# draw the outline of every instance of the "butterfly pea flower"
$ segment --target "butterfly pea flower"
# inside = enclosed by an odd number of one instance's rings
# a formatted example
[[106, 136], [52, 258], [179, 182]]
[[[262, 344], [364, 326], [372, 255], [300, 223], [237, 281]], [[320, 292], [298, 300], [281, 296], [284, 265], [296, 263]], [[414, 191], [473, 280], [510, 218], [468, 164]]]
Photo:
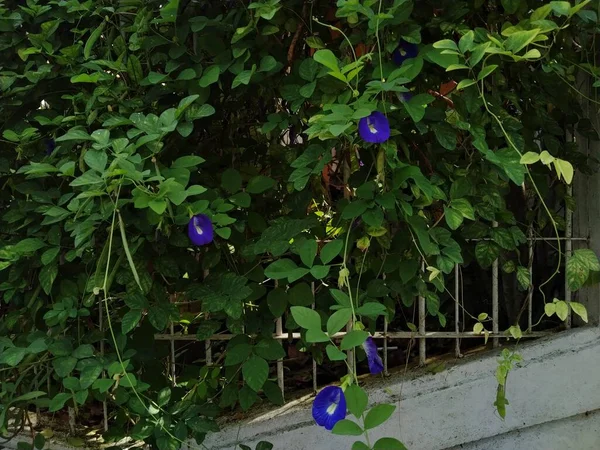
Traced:
[[318, 425], [325, 427], [326, 430], [332, 430], [336, 423], [346, 417], [346, 409], [347, 411], [346, 400], [342, 388], [335, 386], [327, 386], [318, 393], [313, 403], [312, 410], [313, 417]]
[[378, 353], [376, 343], [372, 337], [368, 337], [363, 344], [363, 348], [366, 354], [369, 367], [371, 374], [378, 374], [382, 372], [384, 368], [382, 360]]
[[194, 245], [201, 246], [211, 243], [213, 239], [213, 228], [212, 223], [209, 217], [203, 214], [198, 214], [191, 218], [188, 224], [188, 236]]
[[400, 39], [398, 46], [392, 55], [393, 62], [397, 65], [401, 65], [405, 61], [408, 59], [414, 58], [419, 54], [418, 45], [410, 43]]
[[398, 99], [402, 102], [407, 102], [411, 100], [413, 96], [410, 92], [401, 92], [403, 93], [398, 93]]
[[368, 116], [360, 119], [358, 127], [359, 134], [364, 141], [371, 143], [382, 143], [388, 140], [391, 132], [389, 122], [385, 115], [377, 111], [375, 111]]
[[56, 143], [54, 139], [49, 139], [45, 141], [46, 149], [46, 155], [49, 156], [52, 154], [55, 149], [56, 145]]

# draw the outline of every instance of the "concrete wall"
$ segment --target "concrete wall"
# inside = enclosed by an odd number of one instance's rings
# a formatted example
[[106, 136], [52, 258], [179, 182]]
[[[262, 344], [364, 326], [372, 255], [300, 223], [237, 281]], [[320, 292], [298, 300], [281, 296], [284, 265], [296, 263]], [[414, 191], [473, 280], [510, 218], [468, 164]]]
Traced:
[[[505, 449], [582, 450], [600, 450], [600, 329], [594, 327], [566, 332], [551, 338], [537, 341], [519, 347], [524, 359], [523, 365], [509, 374], [507, 396], [509, 403], [506, 420], [501, 420], [493, 405], [496, 389], [495, 373], [497, 352], [468, 360], [435, 375], [426, 375], [410, 380], [389, 378], [383, 385], [370, 389], [370, 400], [375, 403], [388, 402], [396, 404], [398, 408], [392, 418], [372, 435], [372, 440], [386, 435], [401, 439], [410, 450], [466, 449], [473, 450]], [[314, 424], [310, 412], [311, 398], [296, 403], [224, 429], [221, 433], [209, 436], [206, 446], [211, 449], [234, 449], [237, 442], [252, 446], [261, 440], [273, 442], [275, 449], [296, 450], [309, 449], [313, 450], [350, 449], [353, 438], [335, 436]]]

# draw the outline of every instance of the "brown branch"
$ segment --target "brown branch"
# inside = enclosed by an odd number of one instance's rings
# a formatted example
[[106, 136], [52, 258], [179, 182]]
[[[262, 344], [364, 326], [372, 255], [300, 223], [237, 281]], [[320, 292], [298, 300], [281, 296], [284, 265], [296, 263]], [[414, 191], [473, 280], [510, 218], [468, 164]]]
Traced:
[[306, 20], [306, 16], [308, 12], [308, 3], [305, 2], [302, 9], [302, 21], [300, 21], [295, 33], [292, 39], [287, 55], [288, 67], [291, 67], [294, 59], [295, 48], [299, 39], [304, 28], [304, 24]]

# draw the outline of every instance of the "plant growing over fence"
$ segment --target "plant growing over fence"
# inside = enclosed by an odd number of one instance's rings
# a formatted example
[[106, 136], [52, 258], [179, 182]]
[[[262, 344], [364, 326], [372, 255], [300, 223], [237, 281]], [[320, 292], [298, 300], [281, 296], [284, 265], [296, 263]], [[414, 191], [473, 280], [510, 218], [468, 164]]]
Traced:
[[[0, 108], [1, 124], [0, 183], [0, 292], [0, 434], [9, 435], [8, 422], [26, 425], [28, 407], [52, 413], [69, 408], [71, 415], [100, 402], [107, 404], [110, 426], [103, 438], [115, 442], [128, 435], [164, 450], [175, 450], [191, 436], [200, 446], [206, 434], [217, 430], [216, 416], [239, 405], [245, 411], [265, 397], [276, 404], [284, 400], [269, 371], [269, 363], [286, 355], [280, 343], [272, 338], [275, 319], [283, 317], [285, 330], [302, 332], [300, 347], [320, 361], [342, 361], [350, 368], [340, 387], [324, 389], [313, 406], [316, 422], [338, 434], [364, 436], [352, 449], [404, 449], [395, 437], [371, 442], [367, 432], [384, 422], [395, 410], [390, 404], [368, 407], [367, 395], [359, 385], [356, 371], [365, 358], [373, 374], [382, 371], [370, 333], [384, 316], [391, 322], [399, 309], [412, 307], [415, 296], [425, 297], [428, 314], [445, 326], [446, 279], [456, 264], [471, 263], [487, 267], [500, 257], [505, 273], [515, 273], [522, 289], [529, 289], [529, 269], [520, 250], [528, 226], [548, 235], [559, 234], [564, 225], [551, 206], [555, 198], [575, 207], [568, 189], [576, 170], [591, 172], [593, 163], [577, 151], [566, 132], [597, 140], [597, 134], [581, 108], [578, 75], [599, 80], [594, 62], [598, 1], [553, 1], [267, 0], [252, 2], [189, 0], [50, 1], [0, 2]], [[215, 362], [170, 369], [167, 345], [153, 344], [153, 335], [172, 326], [178, 332], [195, 333], [200, 341], [220, 331], [236, 334]], [[580, 288], [600, 266], [592, 251], [578, 250], [565, 269], [572, 290]], [[570, 310], [585, 318], [583, 305], [544, 298], [546, 314], [564, 319]], [[504, 414], [507, 373], [519, 357], [507, 352], [499, 367], [498, 412]], [[476, 316], [476, 331], [486, 333], [487, 314]], [[519, 197], [527, 212], [514, 207], [514, 192], [535, 192]], [[516, 315], [509, 334], [518, 339], [522, 332]], [[348, 332], [341, 341], [333, 336], [348, 325]], [[559, 240], [555, 270], [562, 270]]]

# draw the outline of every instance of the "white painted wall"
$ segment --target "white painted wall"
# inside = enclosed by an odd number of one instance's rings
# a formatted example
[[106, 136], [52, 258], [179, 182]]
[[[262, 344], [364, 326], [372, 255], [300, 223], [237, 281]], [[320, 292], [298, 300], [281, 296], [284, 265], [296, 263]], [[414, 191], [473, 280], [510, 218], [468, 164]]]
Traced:
[[[392, 436], [402, 440], [410, 450], [466, 449], [471, 450], [600, 450], [600, 329], [594, 327], [565, 332], [557, 336], [523, 345], [520, 351], [524, 358], [522, 366], [509, 374], [507, 397], [510, 403], [505, 422], [499, 418], [493, 405], [497, 385], [495, 375], [497, 352], [465, 361], [436, 375], [426, 375], [410, 380], [388, 379], [384, 385], [370, 390], [370, 398], [374, 403], [389, 402], [398, 405], [396, 413], [372, 436], [372, 440], [385, 436]], [[351, 449], [352, 438], [336, 436], [313, 424], [310, 411], [312, 399], [307, 399], [294, 405], [290, 405], [240, 424], [226, 428], [219, 434], [211, 435], [205, 444], [211, 449], [234, 449], [237, 442], [252, 446], [260, 440], [272, 441], [275, 449], [294, 450], [309, 450]]]

